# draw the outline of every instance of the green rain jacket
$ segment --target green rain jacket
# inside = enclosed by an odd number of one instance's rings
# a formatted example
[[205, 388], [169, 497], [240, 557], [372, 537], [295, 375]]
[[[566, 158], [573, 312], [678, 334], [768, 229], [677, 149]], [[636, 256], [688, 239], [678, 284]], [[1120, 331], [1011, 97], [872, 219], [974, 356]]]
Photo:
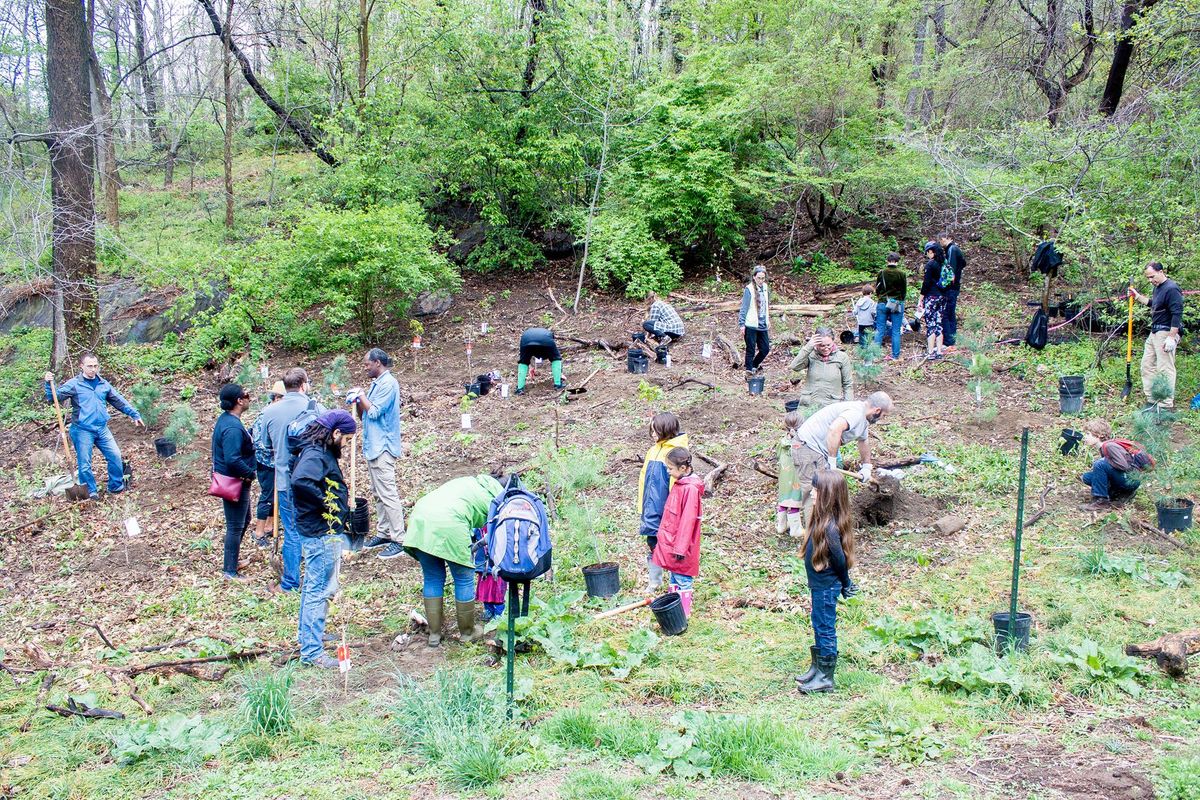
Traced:
[[471, 550], [472, 529], [485, 527], [490, 504], [502, 491], [502, 485], [488, 474], [453, 479], [441, 485], [418, 500], [410, 513], [404, 536], [404, 548], [416, 557], [414, 551], [421, 551], [448, 561], [466, 566], [474, 566]]

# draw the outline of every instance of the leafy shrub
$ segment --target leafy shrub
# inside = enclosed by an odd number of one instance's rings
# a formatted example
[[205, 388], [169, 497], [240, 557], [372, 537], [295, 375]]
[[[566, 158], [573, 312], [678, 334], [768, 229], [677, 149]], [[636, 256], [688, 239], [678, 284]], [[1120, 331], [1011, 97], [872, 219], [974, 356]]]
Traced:
[[871, 753], [889, 758], [895, 761], [912, 764], [919, 764], [939, 758], [946, 749], [946, 743], [936, 735], [936, 731], [933, 725], [929, 724], [922, 725], [907, 719], [890, 719], [873, 723], [867, 726], [859, 740], [863, 747]]
[[1141, 690], [1136, 679], [1143, 673], [1138, 662], [1115, 648], [1104, 648], [1090, 638], [1051, 656], [1056, 663], [1074, 668], [1078, 678], [1075, 688], [1079, 693], [1109, 698], [1117, 689], [1135, 697], [1139, 696]]
[[1039, 694], [1024, 676], [1010, 662], [997, 658], [988, 648], [975, 644], [965, 655], [949, 658], [934, 667], [925, 668], [919, 679], [923, 683], [946, 692], [970, 695], [976, 694], [1021, 702], [1031, 702], [1039, 698]]
[[809, 274], [815, 277], [820, 286], [836, 286], [868, 283], [873, 280], [875, 273], [844, 267], [831, 260], [823, 251], [817, 251], [806, 260], [799, 256], [793, 261], [792, 274], [801, 275]]
[[852, 229], [843, 236], [850, 249], [850, 258], [853, 268], [869, 275], [874, 275], [883, 268], [888, 252], [900, 251], [895, 236], [884, 236], [875, 230], [865, 229]]
[[637, 393], [638, 397], [649, 404], [654, 405], [661, 402], [665, 396], [665, 391], [661, 388], [643, 379], [638, 382]]
[[9, 335], [0, 337], [0, 425], [9, 426], [32, 420], [43, 419], [52, 412], [45, 403], [42, 376], [47, 366], [53, 335], [48, 328], [13, 328]]
[[119, 763], [130, 764], [157, 755], [175, 756], [191, 759], [204, 759], [217, 754], [223, 745], [234, 737], [221, 722], [207, 722], [198, 715], [190, 717], [180, 714], [172, 714], [161, 718], [131, 725], [113, 737], [113, 756]]
[[294, 680], [294, 672], [290, 667], [278, 671], [269, 670], [247, 676], [244, 682], [244, 693], [243, 710], [251, 733], [261, 735], [278, 735], [292, 730], [294, 726], [294, 713], [292, 704], [291, 691]]
[[519, 230], [504, 225], [488, 226], [483, 242], [471, 251], [466, 260], [467, 269], [484, 273], [502, 270], [514, 270], [522, 272], [530, 272], [543, 265], [545, 260], [540, 247], [522, 234]]
[[588, 252], [588, 265], [598, 285], [606, 289], [612, 286], [624, 288], [626, 296], [640, 298], [652, 291], [664, 294], [678, 287], [682, 280], [682, 271], [671, 257], [668, 246], [656, 240], [644, 218], [627, 216], [614, 212], [601, 212], [595, 217]]
[[146, 425], [150, 427], [157, 425], [162, 410], [158, 404], [162, 393], [160, 388], [157, 384], [140, 383], [132, 387], [131, 393], [132, 403], [142, 417]]
[[910, 620], [903, 620], [885, 616], [866, 626], [867, 632], [882, 643], [895, 643], [920, 653], [927, 653], [935, 650], [950, 653], [969, 643], [985, 643], [986, 639], [979, 625], [972, 621], [960, 621], [945, 611], [935, 610], [923, 616]]
[[1160, 771], [1162, 776], [1156, 783], [1160, 800], [1200, 800], [1200, 755], [1194, 751], [1189, 755], [1173, 756], [1162, 759]]
[[199, 430], [199, 422], [196, 412], [187, 403], [180, 403], [175, 406], [169, 418], [163, 436], [178, 446], [182, 446], [194, 439]]

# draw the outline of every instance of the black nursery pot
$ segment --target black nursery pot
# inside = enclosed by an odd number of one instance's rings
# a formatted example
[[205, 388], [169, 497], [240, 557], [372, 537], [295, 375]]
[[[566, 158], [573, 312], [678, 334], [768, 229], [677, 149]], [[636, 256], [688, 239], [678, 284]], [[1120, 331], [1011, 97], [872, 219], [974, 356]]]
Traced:
[[765, 385], [765, 377], [757, 376], [748, 379], [748, 390], [751, 395], [762, 395]]
[[798, 410], [800, 403], [800, 399], [794, 399], [785, 401], [784, 405], [785, 413], [793, 412]]
[[649, 605], [664, 634], [668, 636], [679, 635], [687, 631], [687, 618], [684, 612], [680, 596], [677, 592], [670, 592], [653, 600]]
[[172, 457], [176, 454], [177, 450], [175, 443], [166, 438], [161, 437], [155, 439], [154, 443], [157, 455], [161, 458], [167, 459]]
[[632, 348], [628, 351], [627, 358], [627, 369], [629, 373], [638, 374], [643, 374], [648, 372], [648, 367], [649, 359], [645, 352], [638, 348]]
[[1178, 498], [1172, 501], [1156, 501], [1155, 505], [1157, 513], [1158, 527], [1165, 532], [1180, 531], [1190, 529], [1193, 521], [1194, 501], [1183, 498]]
[[1082, 433], [1073, 429], [1065, 428], [1060, 432], [1063, 440], [1060, 446], [1060, 453], [1064, 456], [1070, 456], [1078, 449], [1083, 437]]
[[614, 562], [602, 562], [582, 567], [587, 594], [591, 597], [608, 598], [618, 593], [620, 588], [619, 565]]
[[[1008, 611], [991, 614], [995, 633], [994, 651], [999, 655], [1007, 653], [1009, 649], [1008, 626], [1010, 615]], [[1028, 648], [1032, 623], [1032, 618], [1030, 614], [1023, 612], [1018, 612], [1015, 620], [1013, 645], [1018, 652], [1025, 652]]]

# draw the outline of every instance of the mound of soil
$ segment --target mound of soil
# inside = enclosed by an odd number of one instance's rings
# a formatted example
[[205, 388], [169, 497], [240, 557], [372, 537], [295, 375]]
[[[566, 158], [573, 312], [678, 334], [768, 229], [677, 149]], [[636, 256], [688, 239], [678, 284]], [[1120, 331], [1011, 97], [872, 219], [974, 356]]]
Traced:
[[900, 480], [889, 475], [878, 476], [852, 497], [852, 512], [859, 526], [887, 526], [894, 522], [916, 525], [927, 525], [938, 516], [942, 509], [939, 503], [902, 487]]

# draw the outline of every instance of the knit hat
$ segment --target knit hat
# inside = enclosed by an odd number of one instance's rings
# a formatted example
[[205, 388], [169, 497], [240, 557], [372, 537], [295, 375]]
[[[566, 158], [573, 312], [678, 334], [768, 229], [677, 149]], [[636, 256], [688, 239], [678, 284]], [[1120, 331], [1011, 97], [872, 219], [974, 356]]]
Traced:
[[222, 387], [219, 392], [220, 407], [226, 411], [232, 410], [236, 406], [238, 402], [245, 394], [243, 387], [238, 384], [230, 383]]
[[341, 409], [334, 409], [321, 414], [316, 420], [317, 424], [331, 431], [340, 431], [346, 434], [354, 434], [357, 430], [357, 426], [355, 421], [351, 415], [346, 411]]

